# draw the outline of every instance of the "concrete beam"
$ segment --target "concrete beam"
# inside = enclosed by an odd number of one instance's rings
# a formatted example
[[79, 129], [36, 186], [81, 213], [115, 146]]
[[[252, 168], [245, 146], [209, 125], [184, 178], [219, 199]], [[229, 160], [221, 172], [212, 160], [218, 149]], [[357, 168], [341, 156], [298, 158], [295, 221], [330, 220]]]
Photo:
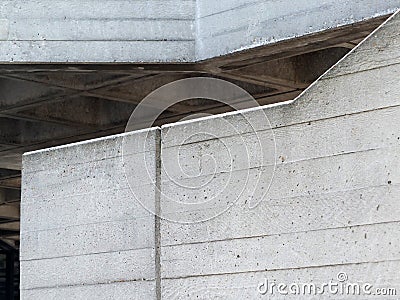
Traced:
[[2, 92], [0, 99], [0, 113], [6, 113], [11, 111], [16, 108], [27, 107], [34, 102], [35, 103], [42, 103], [49, 99], [51, 99], [62, 96], [65, 96], [65, 91], [59, 88], [53, 87], [43, 84], [32, 82], [27, 82], [22, 80], [12, 79], [1, 77], [0, 80], [0, 88]]
[[227, 74], [250, 80], [256, 80], [265, 84], [271, 84], [281, 90], [290, 89], [306, 88], [308, 86], [333, 65], [349, 51], [347, 48], [330, 48], [296, 56], [256, 63], [247, 65], [230, 71], [226, 71]]
[[[21, 192], [19, 189], [15, 189], [9, 188], [0, 187], [0, 200], [0, 204], [6, 204], [11, 203], [20, 202], [21, 196]], [[1, 179], [0, 181], [0, 185], [1, 187]]]
[[122, 63], [185, 63], [199, 61], [271, 44], [309, 34], [313, 34], [389, 14], [400, 8], [397, 0], [379, 1], [367, 0], [316, 1], [302, 0], [293, 5], [289, 0], [270, 1], [240, 0], [234, 1], [192, 0], [96, 1], [62, 1], [38, 0], [33, 2], [4, 0], [0, 5], [0, 63], [103, 63], [107, 62]]
[[19, 220], [20, 216], [20, 211], [19, 207], [14, 206], [10, 205], [3, 204], [1, 205], [0, 206], [0, 218], [10, 219], [11, 220]]
[[11, 178], [20, 177], [20, 171], [16, 170], [8, 169], [1, 169], [0, 167], [0, 180], [8, 179]]
[[19, 233], [20, 226], [20, 222], [18, 221], [12, 221], [5, 223], [1, 223], [0, 225], [0, 229], [11, 230], [18, 231]]

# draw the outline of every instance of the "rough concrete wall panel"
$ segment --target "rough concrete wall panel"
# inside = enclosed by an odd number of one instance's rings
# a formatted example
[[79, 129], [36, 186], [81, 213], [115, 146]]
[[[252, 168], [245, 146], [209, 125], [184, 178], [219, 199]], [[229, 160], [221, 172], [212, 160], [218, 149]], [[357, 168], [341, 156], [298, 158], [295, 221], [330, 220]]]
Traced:
[[[342, 192], [391, 185], [396, 185], [400, 182], [399, 163], [399, 146], [396, 147], [376, 150], [356, 152], [343, 155], [338, 155], [295, 162], [279, 164], [276, 169], [272, 184], [266, 195], [265, 203], [261, 209], [268, 209], [268, 205], [272, 203], [267, 199], [272, 199], [277, 202], [281, 199], [288, 198], [305, 197], [305, 199], [311, 195], [318, 195], [322, 197], [326, 194], [335, 194], [339, 196]], [[243, 205], [252, 197], [260, 199], [266, 191], [270, 180], [270, 168], [260, 169], [255, 167], [254, 169], [215, 174], [211, 176], [198, 177], [175, 181], [162, 181], [162, 211], [165, 216], [178, 217], [200, 215], [208, 210], [215, 209], [215, 205], [225, 206], [225, 199], [234, 199]], [[215, 197], [214, 202], [188, 208], [187, 211], [180, 211], [175, 202], [178, 198], [180, 202], [189, 203], [195, 201], [204, 201]], [[179, 237], [181, 225], [169, 225], [168, 235]], [[205, 222], [204, 227], [208, 231], [207, 236], [212, 240], [213, 232], [209, 223]], [[327, 204], [325, 209], [329, 210], [335, 208]], [[269, 233], [272, 228], [265, 228]], [[265, 215], [267, 222], [270, 216]], [[203, 187], [189, 189], [188, 187]], [[240, 214], [234, 217], [242, 218]], [[379, 162], [375, 158], [379, 156]], [[219, 231], [217, 226], [214, 230]]]
[[192, 29], [191, 31], [193, 20], [106, 20], [48, 20], [45, 24], [42, 20], [34, 19], [22, 20], [14, 21], [9, 28], [8, 40], [13, 41], [97, 41], [119, 41], [156, 40], [183, 41], [194, 40], [194, 35]]
[[5, 41], [0, 43], [0, 62], [47, 62], [51, 63], [64, 62], [74, 63], [83, 62], [185, 62], [192, 61], [194, 56], [194, 41], [64, 41], [23, 41], [19, 42]]
[[389, 223], [323, 230], [319, 230], [287, 234], [217, 241], [199, 244], [197, 243], [173, 246], [165, 246], [162, 250], [162, 278], [168, 278], [249, 272], [277, 269], [292, 269], [318, 266], [370, 262], [386, 260], [400, 260], [400, 251], [398, 247], [400, 240], [398, 233], [400, 222]]
[[49, 288], [63, 286], [104, 284], [118, 282], [124, 282], [155, 279], [154, 264], [154, 253], [148, 248], [144, 249], [123, 251], [116, 251], [105, 253], [93, 253], [89, 255], [66, 256], [57, 258], [33, 260], [21, 260], [21, 289]]
[[[397, 272], [389, 272], [395, 268], [400, 268], [400, 261], [392, 261], [388, 262], [383, 262], [341, 265], [294, 269], [280, 270], [272, 270], [257, 272], [205, 276], [203, 277], [192, 277], [176, 279], [163, 279], [163, 299], [192, 299], [201, 294], [207, 299], [227, 299], [231, 300], [242, 299], [266, 299], [267, 295], [262, 295], [257, 292], [258, 284], [265, 282], [266, 278], [270, 282], [282, 283], [289, 282], [297, 282], [306, 283], [313, 282], [321, 285], [332, 280], [337, 280], [336, 275], [340, 272], [345, 272], [351, 282], [367, 282], [379, 287], [384, 287], [395, 282], [400, 283], [400, 274]], [[268, 295], [268, 299], [300, 299], [302, 295], [279, 295], [276, 291], [274, 295]], [[323, 295], [316, 295], [317, 299], [338, 299], [338, 295], [330, 295], [326, 293]], [[344, 299], [360, 299], [359, 295], [353, 296], [349, 295]], [[371, 282], [370, 273], [376, 274], [376, 277]], [[369, 296], [370, 299], [382, 299], [382, 296], [373, 297]], [[394, 287], [399, 288], [400, 284]]]
[[[20, 256], [22, 260], [35, 260], [67, 256], [85, 255], [93, 253], [105, 253], [115, 251], [124, 251], [136, 249], [150, 248], [154, 246], [154, 219], [150, 216], [146, 218], [138, 218], [106, 223], [84, 224], [85, 225], [70, 226], [66, 228], [27, 232], [24, 233], [24, 246]], [[25, 249], [30, 249], [27, 254]], [[70, 224], [66, 222], [63, 224]]]
[[[73, 165], [66, 168], [56, 168], [45, 171], [39, 171], [35, 173], [26, 174], [26, 178], [32, 181], [32, 185], [26, 188], [29, 193], [30, 199], [26, 202], [33, 201], [37, 198], [57, 198], [61, 196], [66, 197], [79, 194], [86, 194], [119, 188], [126, 188], [126, 177], [132, 178], [132, 187], [141, 187], [153, 183], [152, 178], [142, 178], [141, 174], [137, 173], [136, 168], [144, 168], [155, 169], [155, 164], [154, 160], [155, 152], [148, 152], [125, 156], [124, 160], [120, 155], [120, 157]], [[123, 167], [126, 163], [125, 159], [132, 163], [132, 168], [128, 167]], [[110, 175], [107, 171], [111, 168], [115, 168], [115, 174]], [[51, 176], [52, 180], [47, 183], [45, 179]], [[79, 185], [76, 184], [79, 180]]]
[[[152, 152], [156, 151], [156, 141], [157, 135], [155, 131], [142, 130], [134, 132], [135, 138], [129, 140], [129, 147], [122, 148], [123, 138], [125, 134], [114, 135], [106, 138], [99, 138], [68, 145], [68, 151], [53, 151], [67, 147], [65, 146], [60, 146], [49, 149], [35, 152], [35, 156], [25, 155], [24, 160], [25, 164], [24, 169], [24, 174], [35, 173], [39, 171], [50, 171], [57, 168], [65, 168], [81, 164], [88, 163], [86, 154], [90, 156], [92, 162], [100, 161], [113, 158], [121, 158], [122, 154], [127, 155], [131, 155], [146, 152]], [[142, 143], [145, 139], [145, 144]], [[76, 147], [71, 147], [73, 145]]]
[[88, 285], [64, 287], [50, 288], [27, 290], [21, 290], [21, 299], [37, 299], [56, 300], [63, 299], [86, 300], [90, 299], [101, 300], [130, 299], [154, 299], [155, 291], [154, 281], [142, 281], [121, 282], [106, 284]]
[[[321, 280], [321, 273], [346, 270], [352, 278], [361, 278], [365, 282], [378, 282], [395, 287], [400, 286], [398, 267], [400, 256], [398, 191], [400, 182], [399, 163], [400, 144], [399, 101], [400, 97], [399, 64], [399, 13], [378, 30], [375, 34], [354, 50], [290, 104], [256, 109], [193, 121], [167, 125], [162, 130], [162, 153], [169, 161], [182, 162], [182, 170], [193, 170], [191, 175], [165, 164], [162, 179], [161, 211], [171, 220], [186, 220], [184, 216], [207, 216], [209, 211], [224, 207], [226, 200], [238, 198], [237, 202], [225, 213], [206, 222], [195, 224], [185, 224], [161, 220], [161, 271], [163, 296], [169, 298], [195, 297], [234, 299], [238, 297], [252, 299], [259, 297], [256, 290], [261, 274], [272, 278], [282, 276], [284, 284], [304, 280], [311, 282]], [[241, 156], [232, 149], [231, 157], [224, 150], [224, 144], [230, 149], [244, 140], [251, 144], [251, 136], [257, 136], [266, 147], [264, 156], [271, 156], [269, 144], [270, 128], [261, 113], [266, 114], [271, 122], [276, 142], [276, 168], [271, 187], [260, 205], [253, 209], [248, 208], [249, 197], [261, 198], [265, 191], [258, 190], [252, 194], [257, 178], [261, 178], [261, 187], [267, 188], [270, 178], [271, 166], [257, 157], [257, 148], [250, 148], [250, 164], [248, 168], [237, 160]], [[185, 210], [173, 201], [186, 203], [208, 199], [219, 192], [228, 181], [228, 187], [213, 205], [193, 205]], [[214, 157], [217, 168], [208, 168], [208, 164], [202, 163], [203, 155]], [[197, 132], [211, 132], [216, 138], [211, 138]], [[377, 276], [375, 271], [380, 269], [386, 273], [383, 277]], [[236, 133], [223, 123], [235, 124]], [[244, 116], [252, 120], [253, 128], [246, 123]]]
[[[158, 173], [155, 162], [157, 157], [156, 146], [159, 142], [158, 128], [126, 134], [24, 154], [23, 171], [23, 193], [21, 219], [21, 287], [23, 297], [40, 296], [44, 298], [72, 299], [68, 292], [88, 294], [97, 288], [104, 290], [110, 284], [110, 292], [105, 292], [103, 298], [131, 293], [131, 295], [144, 295], [148, 298], [154, 298], [156, 288], [155, 245], [155, 216], [142, 207], [135, 197], [154, 205], [156, 201], [156, 191], [153, 183]], [[134, 175], [148, 173], [151, 184]], [[133, 165], [125, 174], [125, 165]], [[129, 185], [127, 176], [132, 184], [132, 191]], [[132, 290], [122, 290], [123, 286]], [[150, 147], [146, 152], [145, 144]]]
[[129, 0], [69, 0], [68, 2], [61, 0], [35, 0], [31, 1], [17, 0], [3, 0], [0, 5], [0, 10], [2, 18], [8, 17], [14, 19], [37, 19], [48, 20], [51, 16], [51, 19], [91, 19], [95, 18], [107, 20], [111, 18], [120, 19], [194, 19], [194, 10], [195, 0], [137, 0], [133, 1]]
[[[167, 146], [163, 148], [163, 164], [168, 170], [168, 175], [177, 178], [180, 174], [179, 169], [173, 167], [178, 155], [183, 167], [194, 172], [199, 171], [192, 165], [198, 161], [198, 157], [193, 157], [193, 153], [202, 151], [202, 155], [210, 155], [217, 161], [222, 163], [215, 166], [204, 163], [201, 170], [203, 175], [223, 172], [240, 170], [267, 165], [274, 162], [270, 159], [271, 147], [265, 147], [266, 144], [275, 143], [281, 157], [286, 163], [358, 151], [383, 148], [398, 145], [398, 134], [400, 127], [400, 107], [391, 107], [389, 108], [369, 111], [361, 114], [354, 114], [319, 120], [311, 123], [303, 123], [281, 127], [273, 129], [275, 140], [271, 141], [272, 135], [270, 130], [266, 129], [257, 131], [257, 137], [252, 133], [246, 133], [239, 136], [235, 135], [220, 136], [216, 139], [209, 139], [192, 143], [181, 144], [174, 146], [166, 141]], [[211, 127], [213, 132], [217, 132], [219, 127], [204, 122], [196, 129], [204, 130]], [[249, 159], [240, 160], [240, 156], [244, 154], [240, 143], [246, 143]], [[382, 120], [374, 126], [370, 126], [371, 120]], [[257, 144], [258, 140], [264, 143], [263, 147]], [[231, 162], [230, 155], [235, 161]], [[338, 131], [339, 126], [342, 130]]]
[[[27, 232], [34, 231], [58, 229], [64, 228], [65, 224], [72, 226], [83, 225], [102, 222], [121, 221], [129, 219], [129, 217], [142, 218], [150, 217], [151, 213], [141, 209], [142, 208], [129, 187], [122, 189], [112, 189], [105, 191], [100, 191], [87, 194], [83, 194], [63, 197], [61, 202], [54, 198], [39, 198], [30, 203], [23, 203], [21, 207], [22, 214], [26, 213], [27, 217], [24, 221], [24, 225], [22, 231]], [[154, 185], [150, 185], [134, 189], [134, 193], [138, 195], [153, 195], [155, 191]], [[46, 215], [45, 221], [39, 217]]]
[[399, 214], [400, 210], [396, 196], [400, 191], [399, 185], [391, 186], [386, 185], [382, 186], [356, 189], [304, 196], [298, 196], [267, 199], [261, 202], [256, 210], [249, 210], [245, 203], [246, 198], [240, 198], [232, 208], [217, 218], [201, 223], [184, 226], [170, 222], [163, 222], [161, 228], [164, 246], [194, 243], [205, 243], [214, 240], [219, 240], [282, 234], [314, 230], [319, 230], [340, 227], [346, 225], [350, 226], [399, 221]]

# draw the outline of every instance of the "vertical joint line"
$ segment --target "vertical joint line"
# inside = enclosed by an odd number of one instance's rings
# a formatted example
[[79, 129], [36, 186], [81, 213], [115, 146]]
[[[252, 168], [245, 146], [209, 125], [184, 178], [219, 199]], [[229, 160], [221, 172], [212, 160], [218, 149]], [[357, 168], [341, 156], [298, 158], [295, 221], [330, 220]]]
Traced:
[[155, 269], [156, 291], [156, 299], [161, 300], [161, 246], [160, 217], [161, 207], [160, 203], [161, 199], [161, 130], [157, 128], [156, 135], [156, 178], [155, 201]]

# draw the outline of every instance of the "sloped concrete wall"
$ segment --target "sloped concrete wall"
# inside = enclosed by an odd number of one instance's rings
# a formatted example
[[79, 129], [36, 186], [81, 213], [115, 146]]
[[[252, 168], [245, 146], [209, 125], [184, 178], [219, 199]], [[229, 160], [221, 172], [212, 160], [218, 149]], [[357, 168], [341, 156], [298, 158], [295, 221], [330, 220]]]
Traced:
[[[312, 282], [320, 284], [334, 280], [339, 272], [346, 272], [350, 282], [367, 282], [377, 286], [400, 287], [400, 201], [400, 15], [397, 15], [320, 79], [292, 103], [189, 122], [167, 125], [162, 128], [162, 159], [166, 161], [162, 175], [161, 213], [175, 222], [161, 220], [161, 260], [162, 294], [164, 299], [262, 299], [268, 297], [257, 292], [257, 285], [266, 279], [287, 284]], [[268, 189], [273, 168], [270, 157], [275, 151], [269, 146], [271, 129], [275, 136], [276, 150], [275, 154], [276, 168], [269, 190], [261, 200], [263, 193], [255, 184], [260, 178], [262, 188]], [[210, 216], [209, 212], [234, 199], [237, 199], [230, 209], [218, 216], [196, 224], [181, 224], [188, 221], [198, 221]], [[265, 147], [264, 159], [257, 158], [261, 150], [253, 147], [256, 142], [257, 137]], [[168, 162], [175, 158], [175, 164], [180, 163], [183, 171], [172, 172]], [[248, 204], [255, 197], [262, 202], [251, 210]], [[171, 203], [180, 203], [179, 211], [170, 212]], [[246, 143], [249, 152], [235, 152]], [[247, 154], [248, 167], [238, 162]], [[341, 297], [326, 294], [317, 299]], [[271, 126], [262, 117], [262, 112], [268, 116]], [[253, 120], [253, 128], [247, 126], [246, 120]], [[300, 299], [300, 295], [291, 295], [288, 299]], [[215, 205], [209, 206], [206, 200], [211, 198]], [[186, 210], [181, 209], [183, 203], [187, 206]], [[207, 168], [215, 163], [216, 168]]]
[[[400, 188], [400, 15], [397, 14], [323, 76], [292, 103], [275, 106], [269, 106], [164, 126], [160, 131], [152, 128], [145, 158], [134, 155], [144, 150], [135, 142], [143, 140], [146, 130], [28, 154], [24, 156], [21, 232], [21, 276], [22, 299], [264, 299], [256, 288], [266, 279], [286, 284], [314, 282], [321, 285], [337, 279], [337, 274], [345, 272], [349, 282], [369, 283], [375, 287], [400, 288], [400, 204], [399, 200]], [[133, 142], [130, 152], [134, 161], [125, 179], [121, 157], [121, 141], [124, 137]], [[141, 206], [134, 194], [147, 203], [154, 203], [155, 209], [164, 219], [160, 220]], [[337, 299], [338, 295], [326, 294], [317, 297]], [[284, 298], [299, 299], [299, 295]]]
[[[24, 155], [21, 243], [21, 299], [156, 299], [156, 255], [155, 216], [142, 207], [138, 200], [155, 205], [156, 190], [155, 188], [156, 168], [155, 164], [159, 134], [157, 130], [151, 129], [124, 135], [115, 136]], [[134, 162], [131, 169], [123, 167], [127, 160]], [[146, 153], [144, 153], [140, 141], [146, 140]], [[123, 139], [129, 144], [130, 148], [123, 148]], [[141, 175], [150, 174], [147, 180]], [[127, 177], [131, 178], [129, 186]]]

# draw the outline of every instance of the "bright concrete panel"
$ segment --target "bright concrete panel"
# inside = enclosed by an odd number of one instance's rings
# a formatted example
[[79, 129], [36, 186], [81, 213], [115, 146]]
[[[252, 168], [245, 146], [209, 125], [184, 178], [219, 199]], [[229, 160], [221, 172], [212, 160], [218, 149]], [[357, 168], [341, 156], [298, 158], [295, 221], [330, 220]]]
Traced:
[[[155, 216], [142, 207], [138, 199], [155, 206], [157, 194], [151, 179], [156, 180], [157, 174], [156, 160], [159, 142], [159, 129], [147, 129], [141, 131], [104, 138], [28, 153], [23, 156], [23, 182], [21, 222], [21, 292], [23, 299], [84, 299], [108, 299], [125, 296], [151, 299], [156, 297], [156, 243]], [[139, 174], [149, 173], [149, 181], [145, 182]]]

